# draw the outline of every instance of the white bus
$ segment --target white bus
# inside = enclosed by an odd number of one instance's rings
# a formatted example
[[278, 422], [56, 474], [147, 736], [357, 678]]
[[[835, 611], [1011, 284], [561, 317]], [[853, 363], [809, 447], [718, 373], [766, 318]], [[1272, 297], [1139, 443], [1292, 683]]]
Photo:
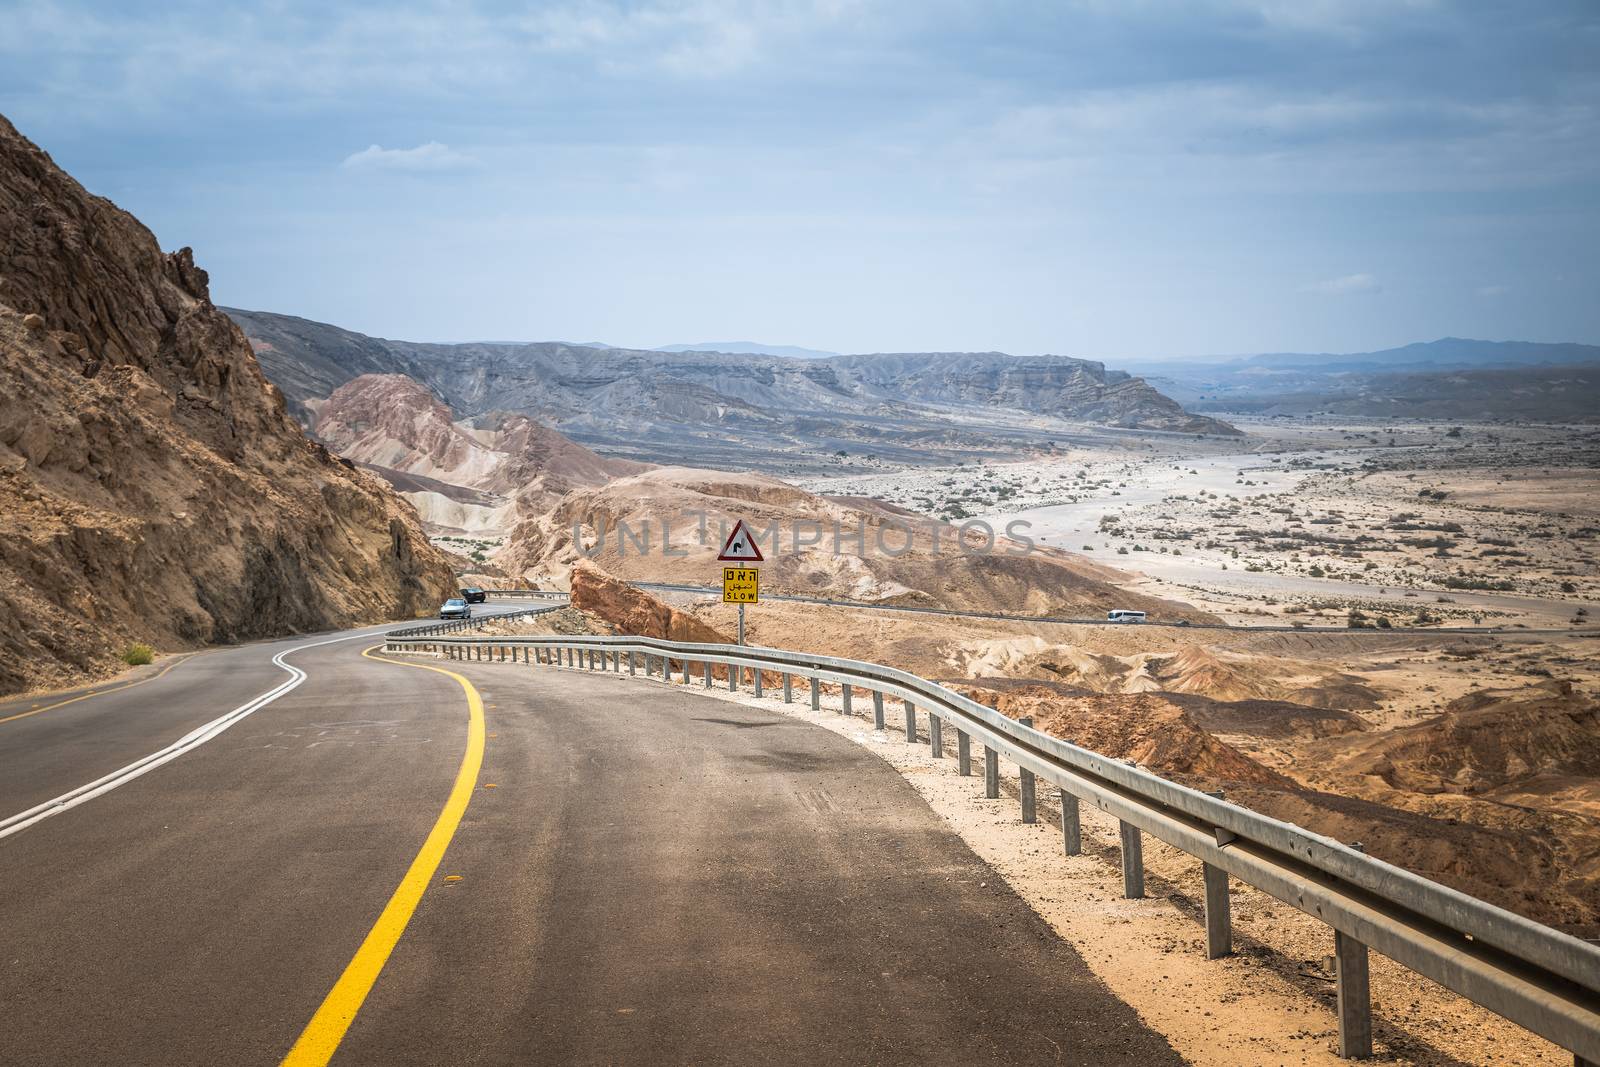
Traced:
[[1145, 621], [1147, 614], [1143, 611], [1120, 609], [1115, 609], [1108, 612], [1107, 616], [1108, 622], [1119, 623], [1141, 623]]

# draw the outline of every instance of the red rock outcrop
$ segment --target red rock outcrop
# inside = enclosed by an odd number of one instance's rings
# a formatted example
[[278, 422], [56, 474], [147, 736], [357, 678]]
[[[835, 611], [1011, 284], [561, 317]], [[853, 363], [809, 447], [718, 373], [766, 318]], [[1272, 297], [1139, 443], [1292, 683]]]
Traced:
[[412, 615], [431, 608], [454, 586], [447, 561], [422, 535], [414, 511], [375, 478], [358, 471], [306, 437], [262, 374], [242, 333], [210, 301], [207, 276], [187, 249], [164, 255], [149, 230], [109, 201], [91, 195], [0, 117], [0, 533], [0, 692], [68, 682], [109, 670], [126, 641], [141, 640], [166, 650]]
[[732, 639], [694, 617], [670, 606], [610, 575], [591, 562], [584, 560], [575, 565], [571, 573], [571, 603], [574, 608], [594, 614], [619, 628], [620, 632], [631, 635], [689, 642], [730, 644]]

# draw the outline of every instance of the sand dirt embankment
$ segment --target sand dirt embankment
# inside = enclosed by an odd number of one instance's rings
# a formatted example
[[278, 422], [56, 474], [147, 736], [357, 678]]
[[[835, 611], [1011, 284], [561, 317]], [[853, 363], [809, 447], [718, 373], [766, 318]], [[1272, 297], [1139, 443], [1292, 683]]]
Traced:
[[871, 503], [825, 498], [762, 475], [725, 473], [684, 468], [661, 468], [568, 495], [552, 515], [521, 524], [497, 562], [510, 573], [532, 580], [565, 581], [572, 565], [588, 557], [609, 573], [628, 580], [707, 584], [720, 576], [715, 557], [735, 519], [743, 519], [756, 533], [769, 560], [762, 567], [763, 590], [774, 593], [837, 597], [860, 601], [984, 610], [1000, 605], [1017, 612], [1103, 614], [1111, 605], [1146, 610], [1159, 618], [1201, 621], [1211, 618], [1181, 603], [1126, 592], [1121, 573], [1066, 552], [968, 532]]

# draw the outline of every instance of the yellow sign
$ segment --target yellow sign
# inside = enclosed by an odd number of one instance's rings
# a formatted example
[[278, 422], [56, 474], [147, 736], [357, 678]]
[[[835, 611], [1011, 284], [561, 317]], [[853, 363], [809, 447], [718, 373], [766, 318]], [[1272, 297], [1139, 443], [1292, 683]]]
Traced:
[[724, 567], [723, 572], [723, 603], [757, 603], [759, 598], [759, 570], [754, 568]]

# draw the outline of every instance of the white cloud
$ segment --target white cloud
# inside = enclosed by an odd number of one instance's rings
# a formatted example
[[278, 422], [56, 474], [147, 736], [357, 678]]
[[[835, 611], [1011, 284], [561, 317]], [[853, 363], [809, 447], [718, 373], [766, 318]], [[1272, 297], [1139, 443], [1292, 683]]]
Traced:
[[477, 160], [470, 156], [453, 150], [439, 142], [429, 142], [410, 149], [388, 149], [376, 144], [346, 157], [340, 166], [346, 169], [364, 169], [418, 172], [436, 172], [468, 169], [479, 165]]
[[673, 75], [691, 78], [716, 77], [750, 69], [762, 63], [781, 63], [786, 50], [861, 13], [862, 0], [784, 0], [778, 3], [753, 4], [745, 0], [652, 0], [628, 5], [611, 0], [584, 0], [542, 10], [518, 20], [518, 29], [535, 49], [591, 56], [601, 70], [611, 73], [635, 73], [653, 66]]
[[1358, 273], [1312, 283], [1302, 287], [1300, 291], [1332, 296], [1373, 293], [1382, 292], [1382, 286], [1373, 275], [1366, 273]]

